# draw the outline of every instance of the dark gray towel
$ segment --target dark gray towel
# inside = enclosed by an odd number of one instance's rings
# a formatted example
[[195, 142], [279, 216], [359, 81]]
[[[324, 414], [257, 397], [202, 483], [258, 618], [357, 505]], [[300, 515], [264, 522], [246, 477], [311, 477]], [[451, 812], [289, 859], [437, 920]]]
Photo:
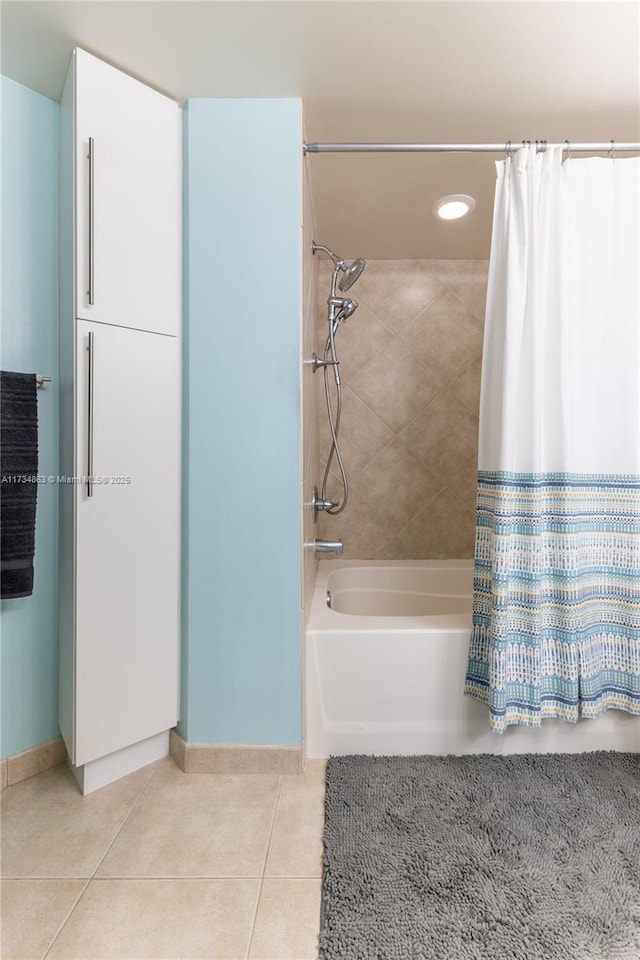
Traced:
[[35, 531], [38, 456], [37, 441], [38, 437], [36, 375], [1, 371], [0, 376], [0, 541], [0, 597], [4, 599], [30, 596], [33, 592]]

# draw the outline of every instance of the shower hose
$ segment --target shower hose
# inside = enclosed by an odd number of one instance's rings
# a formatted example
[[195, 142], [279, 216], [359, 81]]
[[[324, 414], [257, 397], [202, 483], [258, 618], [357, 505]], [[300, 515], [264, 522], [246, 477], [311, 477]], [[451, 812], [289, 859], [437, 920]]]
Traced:
[[[323, 366], [325, 396], [331, 439], [331, 446], [324, 473], [321, 494], [322, 500], [327, 500], [327, 486], [334, 455], [339, 467], [343, 491], [341, 500], [336, 501], [326, 512], [331, 515], [339, 515], [345, 508], [348, 501], [348, 482], [338, 442], [342, 403], [342, 392], [338, 361], [335, 343], [335, 334], [340, 321], [330, 321], [329, 334], [325, 343], [323, 361], [331, 361]], [[330, 388], [329, 373], [330, 368], [333, 372], [336, 391], [335, 408], [335, 414], [333, 407]]]

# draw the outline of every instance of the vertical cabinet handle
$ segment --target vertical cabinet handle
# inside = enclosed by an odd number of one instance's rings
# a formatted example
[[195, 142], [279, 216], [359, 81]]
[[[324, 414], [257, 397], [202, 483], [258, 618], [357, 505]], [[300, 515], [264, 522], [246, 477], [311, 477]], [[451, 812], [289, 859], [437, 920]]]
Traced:
[[94, 459], [93, 455], [94, 439], [94, 360], [95, 356], [94, 333], [89, 331], [88, 336], [88, 381], [87, 428], [87, 497], [93, 497], [93, 481]]
[[89, 193], [88, 216], [88, 262], [89, 266], [88, 295], [89, 306], [94, 304], [94, 223], [95, 219], [94, 198], [94, 161], [95, 157], [94, 144], [94, 138], [89, 137], [89, 145], [87, 158], [89, 162]]

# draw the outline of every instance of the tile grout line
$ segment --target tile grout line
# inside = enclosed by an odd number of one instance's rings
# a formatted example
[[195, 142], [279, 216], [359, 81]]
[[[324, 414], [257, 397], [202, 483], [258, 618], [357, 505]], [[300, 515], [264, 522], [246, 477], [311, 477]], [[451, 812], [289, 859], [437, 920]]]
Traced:
[[482, 362], [483, 351], [481, 350], [477, 355], [473, 357], [447, 385], [447, 387], [451, 386], [457, 399], [479, 420], [479, 412], [470, 406], [460, 395], [455, 389], [453, 385], [459, 378], [463, 376], [478, 359]]
[[[400, 430], [394, 431], [367, 403], [345, 379], [342, 385], [365, 407], [367, 411], [387, 429], [393, 433], [393, 439], [398, 439], [402, 432], [438, 398], [449, 388], [452, 388], [455, 396], [477, 418], [478, 414], [459, 396], [453, 385], [477, 359], [482, 357], [482, 350], [458, 370], [455, 374], [447, 380], [442, 380], [436, 370], [436, 375], [442, 384], [441, 388], [414, 414]], [[365, 466], [372, 462], [381, 452], [394, 441], [391, 440], [372, 457]], [[428, 371], [429, 367], [421, 361], [417, 361]], [[399, 336], [395, 334], [404, 346], [408, 346]]]
[[[431, 399], [405, 426], [401, 431], [372, 457], [358, 473], [360, 474], [370, 466], [374, 461], [378, 457], [395, 442], [412, 422], [418, 417], [440, 396], [453, 384], [454, 380], [464, 372], [478, 357], [474, 358]], [[431, 504], [450, 486], [450, 478], [445, 482], [441, 482], [435, 493], [426, 501], [422, 502], [420, 508], [403, 526], [407, 526], [415, 520], [421, 511]], [[381, 516], [374, 506], [360, 493], [352, 483], [353, 492], [371, 512], [382, 525], [390, 526]], [[454, 390], [454, 394], [457, 400], [478, 420], [478, 415]], [[394, 539], [398, 539], [409, 551], [414, 552], [412, 547], [400, 536], [400, 530], [394, 530]], [[416, 465], [434, 479], [436, 479], [420, 459], [413, 457]], [[376, 414], [361, 400], [374, 417]], [[331, 472], [330, 475], [339, 480], [337, 476]], [[460, 497], [455, 497], [459, 502], [463, 502]]]
[[[431, 404], [447, 390], [453, 380], [448, 383], [444, 384], [440, 390], [410, 418], [404, 426], [397, 433], [392, 431], [394, 437], [366, 463], [359, 472], [361, 472], [365, 469], [385, 450], [395, 441], [399, 439], [404, 431], [422, 414], [424, 413]], [[389, 426], [383, 422], [368, 405], [365, 401], [360, 398], [356, 392], [345, 383], [344, 386], [348, 388], [373, 416], [377, 418], [387, 429], [392, 430]], [[423, 462], [416, 457], [414, 457], [418, 465], [425, 469]]]
[[[381, 526], [387, 528], [393, 535], [392, 539], [398, 539], [408, 551], [415, 554], [416, 552], [411, 544], [407, 543], [400, 534], [400, 530], [414, 522], [420, 513], [435, 501], [447, 488], [450, 481], [442, 483], [437, 489], [435, 493], [426, 501], [422, 502], [418, 510], [407, 521], [401, 528], [394, 528], [381, 516], [376, 507], [363, 497], [354, 487], [350, 495], [354, 495], [371, 513]], [[385, 544], [380, 548], [384, 548]]]
[[[202, 874], [194, 876], [186, 876], [181, 874], [169, 875], [143, 875], [129, 874], [131, 875], [88, 878], [87, 882], [91, 882], [95, 879], [99, 884], [106, 884], [112, 882], [151, 882], [155, 883], [180, 881], [185, 883], [192, 882], [232, 881], [261, 880], [262, 875], [254, 876], [246, 874], [236, 875]], [[53, 879], [57, 882], [64, 882], [75, 879], [82, 880], [86, 878], [64, 878], [64, 881], [59, 878], [9, 878], [20, 881], [24, 879], [33, 880]]]
[[[453, 387], [454, 382], [483, 354], [480, 353], [474, 357], [453, 377], [444, 385], [442, 389], [429, 400], [388, 443], [358, 472], [361, 473], [366, 469], [389, 447], [400, 438], [402, 433], [439, 397], [451, 388], [457, 400], [478, 420], [478, 413], [468, 405]], [[445, 482], [429, 500], [423, 503], [417, 513], [406, 523], [411, 523], [423, 509], [433, 502], [450, 485], [450, 479]], [[377, 518], [383, 523], [383, 519], [375, 508], [354, 487], [354, 491]], [[418, 457], [412, 457], [418, 466], [434, 479], [434, 476]], [[413, 549], [400, 536], [396, 530], [396, 537], [409, 549]], [[375, 416], [377, 415], [358, 397], [367, 409]], [[455, 497], [461, 502], [460, 497]], [[352, 390], [357, 398], [358, 395]]]
[[[379, 308], [374, 306], [360, 295], [360, 301], [391, 334], [395, 336], [399, 336], [396, 328], [392, 328], [383, 318], [380, 314]], [[408, 327], [427, 309], [435, 303], [444, 294], [445, 290], [440, 290], [423, 305], [418, 311], [418, 313], [409, 320], [406, 325]], [[441, 279], [434, 274], [430, 274], [447, 290], [451, 289]]]
[[[87, 878], [84, 886], [77, 897], [60, 924], [55, 934], [42, 955], [42, 960], [46, 960], [59, 936], [87, 890], [91, 882], [91, 878]], [[82, 880], [86, 878], [78, 878]]]
[[283, 775], [279, 774], [278, 785], [269, 832], [264, 862], [256, 904], [253, 922], [251, 928], [247, 950], [247, 960], [249, 960], [257, 921], [257, 916], [260, 904], [264, 882], [267, 864], [273, 832], [280, 796]]
[[90, 879], [95, 880], [98, 871], [115, 843], [137, 807], [154, 777], [158, 771], [160, 764], [156, 761], [157, 765], [142, 788], [138, 796], [133, 803], [127, 815], [118, 829], [116, 833], [96, 867], [93, 874]]
[[155, 775], [159, 766], [156, 760], [156, 769], [152, 771], [137, 797], [132, 804], [130, 809], [104, 853], [91, 876], [86, 879], [86, 884], [52, 940], [43, 956], [42, 960], [46, 960], [58, 939], [94, 880], [99, 869], [108, 853], [116, 841]]
[[402, 539], [398, 537], [397, 531], [391, 529], [390, 524], [382, 518], [378, 511], [358, 492], [356, 488], [352, 486], [350, 490], [349, 496], [354, 497], [361, 502], [364, 507], [371, 512], [382, 528], [387, 528], [389, 532], [394, 534], [393, 539]]
[[409, 519], [401, 528], [396, 531], [396, 538], [408, 549], [414, 552], [417, 552], [414, 547], [406, 542], [401, 535], [401, 530], [415, 522], [420, 513], [433, 503], [447, 488], [447, 484], [445, 482], [437, 491], [434, 495], [420, 506], [416, 513], [412, 515]]
[[[350, 387], [347, 381], [343, 379], [342, 384], [367, 410], [385, 429], [391, 432], [395, 439], [396, 435], [390, 426], [381, 419], [381, 418], [356, 392], [353, 387]], [[389, 441], [390, 444], [393, 441]]]
[[[483, 356], [481, 351], [473, 357], [456, 373], [446, 381], [441, 381], [443, 386], [399, 432], [392, 431], [396, 437], [448, 387], [454, 383], [478, 357]], [[403, 332], [389, 326], [372, 305], [363, 300], [363, 304], [393, 337], [397, 338], [405, 347], [411, 347], [403, 337]], [[442, 284], [446, 291], [450, 292], [454, 298], [460, 302], [475, 320], [482, 324], [483, 321], [479, 318], [451, 287], [428, 267], [420, 261], [425, 270]], [[431, 308], [445, 293], [444, 289], [437, 294], [423, 306], [407, 325], [411, 326], [427, 310]], [[342, 382], [367, 409], [377, 419], [388, 429], [392, 430], [359, 395], [354, 388], [349, 386], [347, 381]], [[427, 365], [423, 361], [417, 360], [427, 369]]]
[[[468, 304], [450, 285], [447, 281], [442, 279], [432, 268], [428, 267], [426, 261], [420, 260], [420, 262], [424, 268], [450, 291], [481, 324], [485, 323], [484, 315], [480, 318]], [[488, 260], [486, 260], [487, 266], [487, 278], [488, 276]], [[486, 307], [486, 291], [485, 293], [485, 309]], [[476, 258], [467, 258], [471, 260]], [[442, 258], [446, 260], [450, 258]], [[485, 258], [480, 258], [478, 259], [482, 260]]]
[[[365, 297], [361, 297], [362, 304], [382, 326], [403, 346], [410, 349], [406, 336], [407, 330], [448, 293], [482, 328], [483, 320], [467, 302], [465, 298], [424, 261], [420, 260], [419, 264], [424, 271], [441, 285], [439, 292], [420, 308], [407, 325], [400, 328], [390, 326], [375, 305]], [[413, 422], [427, 410], [430, 405], [448, 390], [477, 421], [478, 413], [460, 395], [455, 386], [456, 382], [482, 355], [482, 349], [450, 377], [441, 381], [443, 385], [399, 431], [392, 430], [393, 436], [361, 469], [356, 476], [365, 470], [386, 450], [390, 447]], [[381, 524], [388, 528], [410, 553], [415, 553], [414, 549], [400, 535], [400, 528], [392, 528], [381, 516], [378, 511], [354, 485], [353, 490], [363, 504]], [[426, 502], [421, 503], [420, 507], [405, 525], [412, 524], [420, 513], [430, 505], [452, 485], [450, 475], [445, 481], [441, 481], [437, 490]], [[369, 413], [388, 429], [392, 429], [366, 402], [348, 382], [344, 380], [344, 384]], [[423, 461], [414, 457], [417, 466], [433, 478], [436, 479]], [[465, 505], [464, 501], [452, 491], [456, 501], [460, 504]], [[429, 365], [423, 361], [419, 361], [426, 369], [430, 369]]]

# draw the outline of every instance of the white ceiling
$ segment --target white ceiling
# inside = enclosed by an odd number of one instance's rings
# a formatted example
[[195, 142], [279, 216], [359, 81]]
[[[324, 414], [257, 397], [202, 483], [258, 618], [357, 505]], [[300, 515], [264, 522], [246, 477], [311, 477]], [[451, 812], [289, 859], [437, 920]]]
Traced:
[[[534, 139], [582, 141], [640, 141], [640, 5], [634, 0], [602, 2], [436, 0], [286, 0], [231, 0], [117, 2], [113, 0], [5, 0], [2, 4], [2, 73], [58, 100], [71, 49], [77, 44], [175, 97], [300, 97], [304, 100], [307, 140], [470, 142]], [[496, 155], [326, 154], [309, 157], [316, 208], [317, 239], [349, 258], [484, 257], [488, 255]], [[477, 199], [477, 208], [467, 220], [438, 224], [428, 215], [432, 200], [447, 193], [469, 193]]]

